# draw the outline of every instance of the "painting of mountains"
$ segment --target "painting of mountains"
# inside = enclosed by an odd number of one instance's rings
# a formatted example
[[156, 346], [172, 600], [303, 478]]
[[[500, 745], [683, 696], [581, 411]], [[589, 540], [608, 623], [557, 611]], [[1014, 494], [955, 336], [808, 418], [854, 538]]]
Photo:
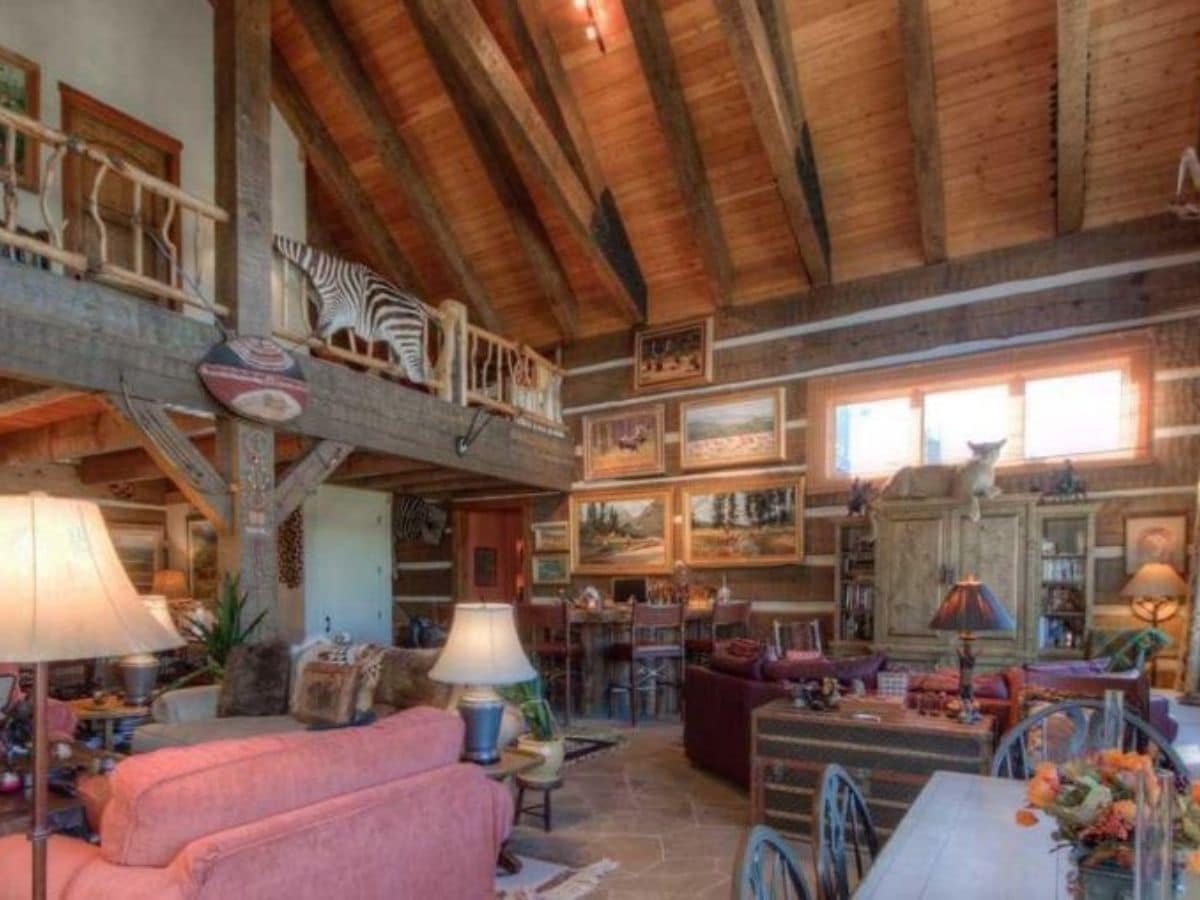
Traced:
[[777, 565], [801, 562], [803, 552], [803, 478], [752, 484], [734, 482], [708, 489], [687, 490], [683, 492], [685, 560], [694, 566], [757, 565]]
[[635, 574], [668, 571], [673, 560], [671, 533], [671, 506], [669, 490], [635, 492], [620, 492], [571, 496], [572, 570], [582, 574], [605, 574], [612, 573]]
[[786, 455], [785, 438], [785, 400], [783, 388], [776, 388], [681, 403], [681, 461], [685, 470], [742, 464], [784, 461]]

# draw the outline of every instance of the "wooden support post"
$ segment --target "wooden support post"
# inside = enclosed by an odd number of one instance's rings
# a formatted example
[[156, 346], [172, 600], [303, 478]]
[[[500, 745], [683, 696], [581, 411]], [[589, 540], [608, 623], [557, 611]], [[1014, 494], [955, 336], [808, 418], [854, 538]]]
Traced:
[[293, 465], [279, 482], [275, 490], [275, 521], [280, 524], [305, 501], [347, 458], [354, 449], [352, 445], [324, 439], [318, 443], [301, 459]]
[[[231, 325], [241, 335], [269, 335], [272, 330], [271, 278], [272, 244], [270, 137], [271, 65], [270, 0], [216, 0], [214, 20], [217, 187], [217, 203], [230, 212], [230, 222], [217, 226], [216, 279], [218, 297], [231, 309]], [[276, 525], [274, 514], [274, 435], [271, 428], [223, 415], [217, 421], [216, 461], [232, 491], [232, 508], [228, 527], [218, 531], [218, 567], [224, 573], [240, 573], [240, 586], [249, 598], [245, 614], [249, 620], [264, 610], [267, 614], [257, 638], [275, 637], [283, 618], [278, 607]]]

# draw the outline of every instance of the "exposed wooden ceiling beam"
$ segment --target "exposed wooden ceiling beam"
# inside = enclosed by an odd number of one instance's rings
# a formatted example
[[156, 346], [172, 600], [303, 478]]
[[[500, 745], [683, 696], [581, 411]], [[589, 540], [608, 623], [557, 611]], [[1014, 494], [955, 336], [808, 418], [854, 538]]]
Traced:
[[351, 483], [358, 479], [386, 475], [425, 471], [426, 472], [438, 471], [442, 468], [422, 462], [381, 454], [358, 451], [354, 453], [336, 471], [330, 480], [342, 483]]
[[936, 263], [947, 258], [945, 212], [938, 115], [931, 31], [927, 0], [899, 0], [900, 29], [907, 93], [907, 107], [913, 146], [913, 159], [922, 247], [926, 263]]
[[656, 0], [623, 0], [624, 9], [645, 78], [651, 94], [657, 117], [673, 161], [674, 173], [699, 251], [718, 306], [726, 307], [732, 304], [734, 287], [734, 266], [720, 221], [693, 124], [687, 105], [662, 12]]
[[495, 332], [502, 332], [501, 321], [492, 304], [490, 297], [462, 248], [441, 205], [392, 119], [382, 97], [373, 83], [358, 54], [350, 44], [327, 0], [289, 0], [291, 8], [317, 50], [323, 66], [338, 86], [341, 96], [357, 111], [376, 147], [383, 165], [406, 196], [409, 208], [432, 236], [434, 245], [451, 271], [464, 299], [484, 327]]
[[786, 7], [768, 0], [715, 0], [723, 28], [751, 108], [752, 115], [781, 196], [801, 258], [813, 286], [831, 282], [830, 245], [814, 154], [786, 36], [790, 33]]
[[60, 387], [46, 387], [19, 381], [5, 380], [0, 385], [0, 420], [33, 412], [47, 406], [86, 396], [86, 392]]
[[[105, 411], [52, 423], [44, 426], [12, 432], [0, 435], [0, 464], [35, 463], [52, 463], [132, 448], [142, 444], [138, 431], [123, 418], [111, 412]], [[212, 432], [215, 426], [213, 419], [174, 413], [171, 418], [185, 434], [196, 436]]]
[[354, 487], [364, 489], [405, 492], [420, 494], [425, 490], [440, 489], [444, 490], [455, 489], [460, 485], [468, 484], [472, 486], [498, 486], [507, 483], [500, 480], [457, 470], [445, 469], [438, 472], [414, 473], [376, 477], [355, 482]]
[[1085, 158], [1088, 110], [1088, 61], [1089, 7], [1088, 0], [1057, 0], [1057, 64], [1055, 118], [1056, 136], [1056, 189], [1057, 231], [1061, 234], [1079, 230], [1083, 226], [1085, 193]]
[[601, 277], [632, 321], [644, 321], [646, 310], [646, 286], [612, 193], [607, 187], [588, 184], [579, 173], [530, 96], [471, 0], [409, 0], [410, 8], [418, 9], [439, 36], [480, 104], [490, 112], [507, 141], [525, 165], [527, 171], [539, 178], [577, 239], [592, 258]]
[[571, 341], [577, 337], [579, 328], [579, 307], [565, 270], [537, 210], [535, 202], [523, 180], [522, 175], [496, 127], [468, 90], [461, 72], [454, 63], [441, 38], [425, 17], [419, 5], [409, 2], [408, 7], [412, 18], [471, 143], [500, 202], [508, 214], [510, 223], [542, 291], [549, 303], [564, 340]]
[[320, 177], [323, 184], [335, 197], [360, 243], [369, 252], [372, 265], [383, 275], [402, 287], [426, 296], [427, 290], [417, 269], [395, 242], [387, 225], [346, 161], [335, 141], [324, 126], [280, 52], [275, 48], [272, 53], [272, 98], [299, 141], [308, 159]]
[[[86, 457], [79, 464], [80, 481], [85, 484], [95, 484], [154, 481], [164, 478], [164, 471], [144, 449], [130, 449], [121, 451]], [[292, 461], [302, 453], [306, 445], [305, 440], [297, 435], [277, 435], [276, 440], [276, 463]], [[203, 457], [211, 462], [215, 460], [215, 438], [209, 434], [191, 441]]]

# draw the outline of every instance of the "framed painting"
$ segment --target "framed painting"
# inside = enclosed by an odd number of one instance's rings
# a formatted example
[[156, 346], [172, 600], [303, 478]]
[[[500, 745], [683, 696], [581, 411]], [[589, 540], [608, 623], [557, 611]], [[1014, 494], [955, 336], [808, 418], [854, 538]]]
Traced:
[[1187, 567], [1187, 516], [1183, 514], [1155, 516], [1130, 517], [1125, 520], [1125, 557], [1127, 574], [1134, 574], [1145, 562], [1161, 562], [1170, 564], [1178, 573], [1185, 574]]
[[665, 473], [664, 433], [665, 407], [661, 403], [647, 408], [606, 414], [585, 416], [583, 422], [584, 480], [655, 475]]
[[712, 350], [714, 326], [712, 316], [704, 318], [640, 329], [635, 336], [634, 391], [663, 390], [708, 383], [713, 380], [713, 365]]
[[680, 444], [681, 464], [683, 469], [701, 469], [749, 464], [783, 462], [786, 458], [786, 413], [785, 392], [782, 387], [681, 402], [680, 407]]
[[570, 528], [572, 571], [578, 574], [641, 574], [668, 572], [674, 560], [671, 490], [637, 490], [572, 495], [570, 502], [571, 524]]
[[534, 550], [538, 552], [569, 552], [570, 548], [569, 529], [569, 521], [536, 523], [532, 525], [534, 536]]
[[798, 565], [803, 559], [803, 524], [804, 481], [802, 477], [747, 482], [739, 480], [682, 490], [684, 560], [693, 567]]
[[118, 556], [138, 593], [147, 594], [152, 592], [154, 573], [164, 568], [165, 530], [161, 525], [110, 523], [109, 532]]
[[[0, 107], [19, 113], [33, 119], [38, 119], [40, 114], [40, 69], [36, 63], [4, 47], [0, 47]], [[34, 192], [39, 189], [39, 155], [36, 143], [31, 143], [21, 134], [16, 136], [16, 162], [18, 186]], [[0, 159], [7, 159], [5, 144], [6, 135], [0, 132]]]
[[215, 527], [205, 519], [197, 518], [188, 521], [187, 544], [189, 581], [192, 597], [199, 600], [213, 600], [217, 597], [219, 582], [217, 559], [217, 536]]
[[553, 554], [536, 554], [532, 556], [532, 581], [536, 584], [558, 585], [569, 584], [570, 580], [570, 561], [569, 554], [563, 553], [555, 553]]

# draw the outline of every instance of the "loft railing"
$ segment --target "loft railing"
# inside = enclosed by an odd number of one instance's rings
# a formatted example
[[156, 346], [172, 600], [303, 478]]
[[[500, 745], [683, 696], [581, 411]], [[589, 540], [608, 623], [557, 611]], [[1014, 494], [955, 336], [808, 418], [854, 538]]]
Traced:
[[[218, 207], [136, 167], [117, 156], [11, 110], [0, 108], [0, 131], [4, 136], [4, 158], [0, 179], [3, 190], [3, 218], [0, 227], [0, 244], [60, 264], [66, 271], [82, 274], [113, 286], [199, 308], [221, 316], [228, 315], [228, 309], [184, 289], [185, 277], [175, 236], [178, 221], [186, 215], [212, 223], [228, 221], [228, 213]], [[80, 177], [86, 177], [84, 212], [95, 234], [85, 243], [83, 221], [70, 222], [50, 211], [56, 183], [63, 184], [63, 168], [72, 156], [93, 165], [89, 176], [84, 165], [79, 166]], [[129, 183], [131, 209], [127, 214], [131, 236], [130, 259], [118, 262], [110, 251], [109, 217], [114, 212], [103, 203], [102, 192], [113, 181]], [[38, 233], [28, 231], [19, 224], [18, 145], [26, 154], [38, 154], [39, 184], [27, 186], [37, 198], [38, 216], [45, 230]], [[146, 258], [147, 242], [165, 264], [165, 271]]]
[[[424, 304], [430, 324], [423, 355], [426, 388], [448, 402], [484, 408], [530, 425], [562, 433], [561, 390], [564, 370], [535, 351], [469, 323], [466, 306], [454, 300], [444, 300], [437, 308]], [[323, 339], [315, 335], [314, 312], [320, 304], [304, 271], [276, 252], [274, 277], [275, 301], [275, 336], [298, 346], [306, 346], [317, 356], [334, 359], [386, 377], [410, 382], [404, 367], [391, 348], [381, 342], [367, 342], [347, 327]]]

